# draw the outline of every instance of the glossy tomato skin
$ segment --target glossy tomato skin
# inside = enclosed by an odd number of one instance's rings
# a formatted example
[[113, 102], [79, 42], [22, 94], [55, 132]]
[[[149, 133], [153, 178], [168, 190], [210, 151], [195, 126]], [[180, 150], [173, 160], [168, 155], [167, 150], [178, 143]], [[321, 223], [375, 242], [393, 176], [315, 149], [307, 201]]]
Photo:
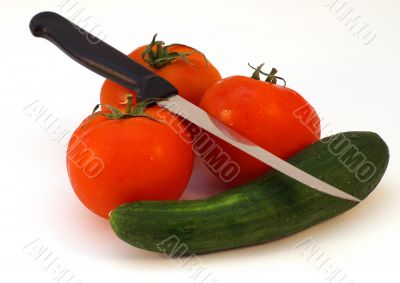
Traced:
[[[251, 141], [280, 157], [286, 159], [311, 144], [319, 140], [320, 136], [320, 121], [315, 111], [307, 101], [296, 92], [288, 88], [242, 76], [235, 76], [220, 81], [208, 90], [203, 97], [199, 106], [214, 117]], [[213, 137], [216, 143], [239, 165], [240, 173], [236, 178], [228, 183], [232, 185], [242, 184], [263, 174], [268, 171], [270, 167], [216, 137]], [[299, 119], [295, 114], [299, 109], [313, 116], [313, 130]]]
[[138, 117], [119, 120], [110, 120], [103, 116], [98, 116], [84, 126], [86, 119], [74, 133], [68, 146], [67, 157], [67, 169], [73, 189], [83, 204], [93, 212], [102, 217], [107, 218], [112, 209], [124, 203], [146, 200], [177, 200], [182, 194], [189, 180], [192, 170], [194, 157], [190, 142], [182, 121], [169, 112], [158, 107], [153, 107], [146, 110], [146, 113], [160, 120], [168, 122], [171, 126], [166, 123], [154, 121], [148, 118]]
[[[221, 79], [219, 72], [210, 62], [206, 60], [203, 54], [196, 52], [186, 57], [190, 63], [186, 62], [179, 58], [173, 61], [171, 64], [161, 68], [152, 68], [142, 59], [142, 54], [147, 46], [142, 46], [132, 52], [128, 56], [137, 62], [148, 68], [171, 83], [178, 91], [180, 95], [194, 104], [198, 105], [203, 95], [209, 87]], [[134, 92], [107, 79], [102, 86], [100, 97], [101, 103], [111, 105], [123, 110], [126, 108], [126, 95], [129, 93], [134, 94]], [[178, 52], [185, 53], [194, 52], [193, 48], [182, 45], [174, 45], [169, 48], [169, 52]]]

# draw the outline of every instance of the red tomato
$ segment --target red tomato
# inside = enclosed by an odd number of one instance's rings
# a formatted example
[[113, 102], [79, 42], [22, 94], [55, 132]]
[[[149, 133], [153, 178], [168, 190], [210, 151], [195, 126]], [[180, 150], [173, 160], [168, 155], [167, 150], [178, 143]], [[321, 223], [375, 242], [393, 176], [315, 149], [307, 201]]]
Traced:
[[74, 191], [85, 206], [98, 215], [107, 218], [111, 210], [124, 203], [146, 200], [177, 200], [182, 194], [189, 180], [192, 171], [194, 156], [190, 142], [182, 121], [171, 113], [159, 107], [145, 109], [145, 113], [162, 121], [158, 122], [146, 117], [138, 117], [116, 120], [111, 120], [103, 116], [97, 116], [89, 122], [86, 119], [73, 135], [68, 145], [67, 158], [67, 166], [70, 179]]
[[[253, 142], [280, 157], [285, 159], [320, 139], [320, 121], [315, 111], [304, 98], [294, 91], [285, 87], [242, 76], [235, 76], [223, 80], [217, 83], [206, 92], [201, 100], [200, 107], [226, 125]], [[258, 177], [268, 171], [270, 167], [221, 140], [213, 136], [214, 140], [232, 160], [238, 164], [239, 168], [237, 177], [227, 183], [237, 185]], [[312, 130], [294, 114], [299, 108], [303, 111], [308, 111], [310, 115], [314, 115], [314, 130]], [[213, 173], [220, 178], [219, 171], [214, 168]]]
[[[210, 62], [206, 60], [203, 54], [190, 47], [183, 45], [171, 45], [167, 50], [170, 54], [176, 52], [183, 54], [191, 54], [186, 56], [188, 63], [179, 57], [164, 66], [152, 66], [142, 58], [143, 52], [147, 49], [147, 45], [138, 48], [128, 55], [130, 58], [148, 68], [168, 81], [177, 88], [179, 95], [197, 105], [200, 101], [205, 91], [221, 78], [220, 74], [217, 70]], [[101, 103], [111, 105], [120, 109], [125, 109], [126, 101], [125, 97], [129, 93], [133, 93], [133, 91], [125, 88], [107, 79], [102, 86], [100, 98]], [[152, 50], [156, 50], [155, 44]]]

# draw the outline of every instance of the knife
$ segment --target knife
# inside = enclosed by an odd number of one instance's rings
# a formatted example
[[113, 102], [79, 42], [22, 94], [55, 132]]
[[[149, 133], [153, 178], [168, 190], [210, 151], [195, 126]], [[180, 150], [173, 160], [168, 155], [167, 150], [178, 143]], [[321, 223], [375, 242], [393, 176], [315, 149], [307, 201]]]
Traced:
[[[316, 190], [335, 197], [360, 203], [359, 199], [301, 170], [248, 140], [212, 117], [206, 112], [178, 95], [177, 89], [171, 84], [153, 72], [93, 35], [56, 13], [52, 12], [42, 12], [33, 17], [30, 23], [30, 30], [34, 36], [44, 38], [52, 42], [73, 59], [82, 65], [100, 75], [134, 91], [140, 100], [151, 98], [164, 98], [158, 104], [172, 112], [181, 116], [216, 136], [284, 174]], [[224, 133], [233, 133], [234, 138]]]

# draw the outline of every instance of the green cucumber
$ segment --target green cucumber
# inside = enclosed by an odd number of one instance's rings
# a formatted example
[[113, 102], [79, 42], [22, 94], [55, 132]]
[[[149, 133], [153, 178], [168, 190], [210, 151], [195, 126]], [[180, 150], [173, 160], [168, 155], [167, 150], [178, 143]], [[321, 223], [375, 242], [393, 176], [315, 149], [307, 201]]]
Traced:
[[[354, 207], [357, 203], [336, 198], [316, 191], [276, 171], [271, 171], [261, 177], [235, 189], [202, 200], [151, 202], [137, 202], [120, 206], [113, 211], [110, 216], [111, 225], [117, 236], [133, 246], [151, 251], [160, 252], [175, 256], [205, 253], [263, 243], [291, 235], [344, 212]], [[310, 146], [290, 159], [290, 163], [334, 186], [361, 199], [366, 198], [379, 183], [388, 165], [389, 153], [387, 145], [377, 134], [369, 132], [348, 132], [326, 138]]]

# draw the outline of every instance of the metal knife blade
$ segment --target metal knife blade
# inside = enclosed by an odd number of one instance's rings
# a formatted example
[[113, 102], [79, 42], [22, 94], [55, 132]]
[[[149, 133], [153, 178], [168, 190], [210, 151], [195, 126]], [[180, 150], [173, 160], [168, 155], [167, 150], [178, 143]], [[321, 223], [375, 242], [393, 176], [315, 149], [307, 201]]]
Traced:
[[[178, 115], [183, 117], [191, 122], [250, 155], [286, 175], [316, 190], [338, 198], [359, 202], [359, 199], [309, 174], [253, 143], [244, 137], [235, 132], [233, 133], [240, 139], [235, 139], [225, 134], [225, 132], [232, 132], [231, 129], [212, 117], [206, 112], [178, 95], [174, 95], [162, 101], [158, 102], [159, 105]], [[240, 142], [239, 140], [242, 140], [246, 142]], [[225, 127], [226, 131], [223, 130]]]

